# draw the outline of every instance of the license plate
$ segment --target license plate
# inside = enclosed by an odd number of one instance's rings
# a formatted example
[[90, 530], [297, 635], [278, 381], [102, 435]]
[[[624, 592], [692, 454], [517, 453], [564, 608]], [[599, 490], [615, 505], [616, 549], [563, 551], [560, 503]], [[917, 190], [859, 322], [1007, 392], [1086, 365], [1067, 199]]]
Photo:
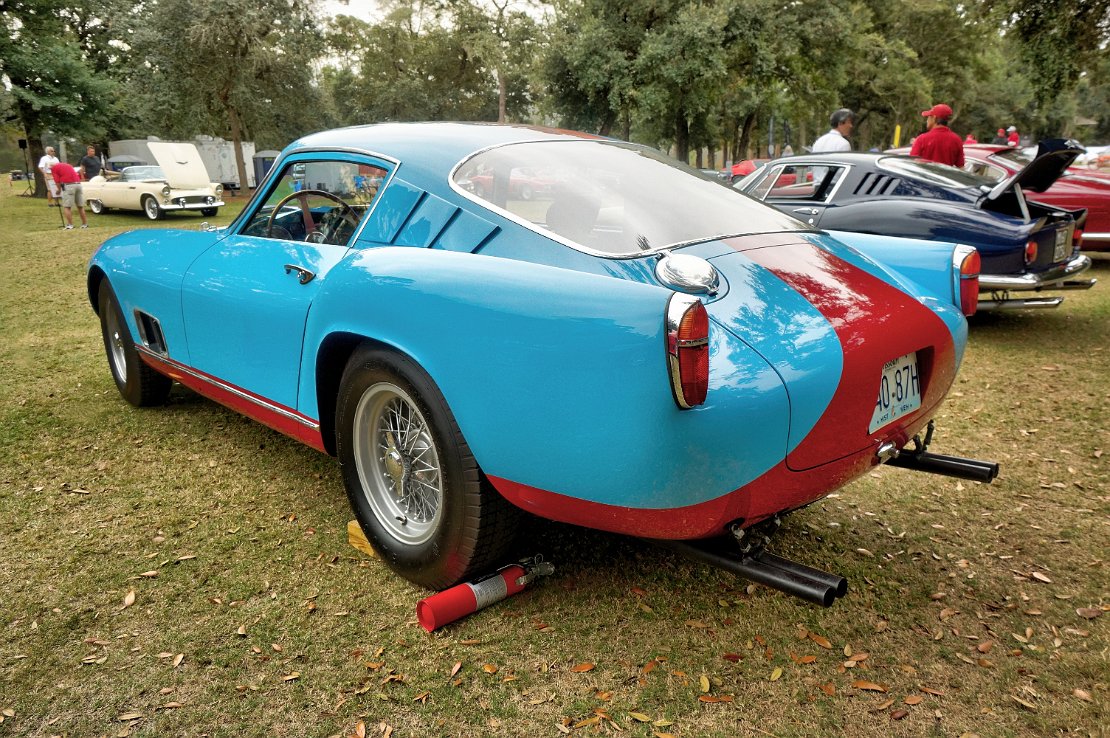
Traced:
[[920, 377], [915, 353], [910, 353], [888, 362], [883, 366], [877, 399], [868, 432], [872, 433], [905, 415], [921, 407], [921, 388]]
[[1056, 231], [1055, 236], [1055, 243], [1053, 260], [1054, 262], [1063, 260], [1068, 255], [1069, 235], [1069, 229], [1065, 228]]

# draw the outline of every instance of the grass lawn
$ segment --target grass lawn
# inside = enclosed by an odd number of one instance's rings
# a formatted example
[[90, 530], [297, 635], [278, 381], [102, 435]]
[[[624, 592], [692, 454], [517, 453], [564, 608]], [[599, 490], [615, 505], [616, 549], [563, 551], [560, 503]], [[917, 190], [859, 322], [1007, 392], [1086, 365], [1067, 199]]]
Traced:
[[[1110, 259], [1101, 257], [1093, 271], [1104, 282], [1090, 292], [1069, 294], [1061, 310], [977, 318], [962, 373], [939, 417], [934, 451], [1000, 461], [1001, 477], [990, 486], [884, 467], [785, 521], [774, 550], [850, 578], [850, 594], [831, 609], [819, 609], [627, 538], [536, 522], [524, 553], [544, 553], [557, 574], [521, 595], [429, 636], [416, 624], [415, 605], [425, 594], [347, 544], [349, 512], [335, 461], [178, 387], [165, 408], [138, 410], [123, 403], [110, 378], [84, 280], [87, 260], [102, 240], [124, 229], [154, 227], [139, 212], [90, 216], [90, 230], [60, 231], [58, 211], [0, 189], [0, 318], [5, 344], [0, 359], [0, 736], [542, 736], [579, 735], [668, 736], [1004, 736], [1103, 735], [1110, 722], [1110, 613], [1107, 410], [1110, 363]], [[233, 197], [212, 223], [227, 223], [244, 200]], [[193, 228], [206, 218], [176, 214], [163, 223]]]

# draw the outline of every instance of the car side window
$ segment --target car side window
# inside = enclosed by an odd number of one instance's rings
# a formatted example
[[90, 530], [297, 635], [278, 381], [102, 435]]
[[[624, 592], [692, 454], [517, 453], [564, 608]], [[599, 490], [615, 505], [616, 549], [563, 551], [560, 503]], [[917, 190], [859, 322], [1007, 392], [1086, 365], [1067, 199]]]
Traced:
[[835, 184], [844, 173], [844, 167], [817, 166], [810, 164], [784, 164], [769, 170], [760, 182], [755, 186], [750, 194], [760, 200], [775, 199], [826, 200], [834, 188]]
[[997, 167], [994, 167], [984, 162], [970, 160], [965, 163], [964, 170], [983, 177], [995, 182], [1001, 182], [1006, 176], [1006, 172]]
[[388, 173], [385, 169], [369, 164], [343, 160], [290, 161], [271, 183], [268, 193], [248, 220], [243, 234], [280, 240], [291, 240], [347, 246], [371, 206]]

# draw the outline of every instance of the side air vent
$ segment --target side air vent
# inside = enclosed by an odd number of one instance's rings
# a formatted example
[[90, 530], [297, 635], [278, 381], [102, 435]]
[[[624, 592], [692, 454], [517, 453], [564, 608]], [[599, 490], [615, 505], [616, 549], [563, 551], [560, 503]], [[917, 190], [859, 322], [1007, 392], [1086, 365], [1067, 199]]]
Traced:
[[155, 353], [166, 356], [168, 353], [163, 332], [157, 319], [144, 312], [136, 311], [135, 315], [139, 333], [140, 340], [144, 346]]
[[855, 195], [870, 195], [877, 196], [886, 195], [892, 193], [898, 184], [898, 179], [885, 174], [869, 172], [862, 178], [854, 191]]

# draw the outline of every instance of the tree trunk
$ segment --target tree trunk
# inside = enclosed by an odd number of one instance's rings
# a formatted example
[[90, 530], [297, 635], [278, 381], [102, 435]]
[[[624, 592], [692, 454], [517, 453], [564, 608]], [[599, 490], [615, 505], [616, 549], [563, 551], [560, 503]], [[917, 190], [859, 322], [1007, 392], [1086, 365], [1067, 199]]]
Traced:
[[496, 74], [497, 78], [499, 95], [498, 106], [498, 123], [506, 123], [507, 96], [507, 85], [504, 74], [501, 69], [497, 69]]
[[751, 112], [745, 118], [742, 127], [739, 143], [736, 152], [737, 159], [741, 156], [748, 158], [746, 155], [750, 144], [752, 133], [756, 120], [756, 112]]
[[689, 163], [689, 126], [685, 114], [684, 109], [680, 108], [676, 113], [675, 122], [675, 140], [676, 158], [685, 163]]
[[237, 109], [229, 104], [228, 109], [231, 137], [239, 181], [239, 193], [243, 195], [249, 194], [249, 181], [242, 149], [242, 130], [240, 118]]

